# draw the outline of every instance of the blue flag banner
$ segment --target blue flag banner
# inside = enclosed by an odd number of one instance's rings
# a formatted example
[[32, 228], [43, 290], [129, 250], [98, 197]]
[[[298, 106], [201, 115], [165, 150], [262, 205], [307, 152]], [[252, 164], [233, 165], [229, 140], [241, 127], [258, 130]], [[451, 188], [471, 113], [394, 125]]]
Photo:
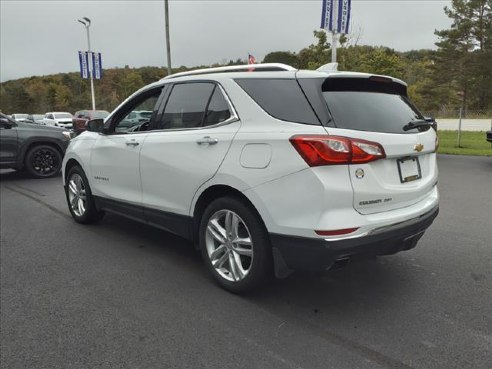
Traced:
[[322, 0], [322, 9], [321, 28], [323, 29], [341, 34], [346, 34], [349, 32], [349, 28], [351, 11], [351, 0]]
[[321, 28], [326, 30], [333, 31], [334, 29], [333, 25], [334, 5], [334, 0], [323, 0], [322, 5], [322, 11]]
[[351, 0], [339, 0], [338, 9], [338, 20], [337, 29], [338, 33], [343, 34], [347, 34], [349, 30], [350, 17], [351, 7]]
[[96, 52], [92, 52], [92, 66], [93, 78], [96, 79], [101, 79], [102, 77], [102, 66], [101, 53]]
[[83, 51], [79, 51], [78, 54], [79, 54], [80, 74], [82, 78], [89, 78], [88, 61], [88, 53]]

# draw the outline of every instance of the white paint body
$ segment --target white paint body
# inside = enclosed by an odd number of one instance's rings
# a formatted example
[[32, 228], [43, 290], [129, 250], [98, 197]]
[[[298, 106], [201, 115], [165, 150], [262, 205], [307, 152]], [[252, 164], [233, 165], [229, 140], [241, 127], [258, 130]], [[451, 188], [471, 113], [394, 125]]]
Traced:
[[[359, 227], [350, 237], [362, 236], [374, 229], [416, 218], [438, 205], [437, 170], [435, 148], [436, 132], [432, 129], [416, 134], [392, 134], [342, 129], [280, 121], [267, 114], [233, 79], [239, 74], [243, 79], [248, 73], [225, 73], [202, 76], [186, 76], [158, 82], [139, 91], [144, 91], [150, 87], [169, 82], [200, 80], [216, 81], [220, 84], [236, 110], [239, 120], [225, 125], [190, 129], [128, 133], [123, 135], [106, 135], [87, 131], [72, 140], [64, 159], [64, 178], [66, 162], [73, 159], [80, 163], [86, 174], [94, 195], [181, 215], [192, 216], [199, 196], [211, 186], [226, 185], [243, 193], [257, 209], [269, 233], [327, 239], [331, 237], [317, 235], [314, 230], [330, 230]], [[379, 142], [385, 150], [387, 158], [361, 165], [332, 165], [310, 168], [290, 143], [289, 138], [297, 134], [337, 135]], [[396, 160], [409, 155], [419, 157], [422, 173], [421, 180], [400, 183]], [[295, 72], [261, 72], [266, 77], [293, 78]], [[369, 206], [360, 206], [361, 201], [391, 197], [390, 201]], [[216, 145], [198, 145], [196, 140], [207, 136], [218, 139]], [[424, 144], [424, 150], [418, 154], [413, 150], [416, 144]], [[356, 169], [364, 169], [364, 178], [355, 178]], [[314, 76], [329, 76], [325, 73], [312, 72]], [[128, 141], [139, 142], [138, 146], [127, 145]], [[109, 179], [95, 180], [95, 176]]]

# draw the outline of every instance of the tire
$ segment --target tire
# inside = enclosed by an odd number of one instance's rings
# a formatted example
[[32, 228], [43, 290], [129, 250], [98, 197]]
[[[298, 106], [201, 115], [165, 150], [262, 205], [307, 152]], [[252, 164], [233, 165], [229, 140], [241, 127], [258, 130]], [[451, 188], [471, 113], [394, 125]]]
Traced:
[[210, 273], [220, 286], [233, 293], [240, 293], [254, 290], [264, 283], [272, 275], [272, 258], [270, 240], [266, 229], [260, 217], [255, 210], [238, 199], [233, 197], [225, 197], [214, 200], [206, 209], [200, 221], [199, 238], [202, 256]]
[[62, 165], [62, 156], [58, 150], [55, 147], [47, 145], [37, 145], [30, 149], [27, 154], [25, 160], [25, 167], [30, 174], [32, 176], [36, 178], [47, 178], [55, 176], [60, 172]]
[[76, 165], [70, 169], [66, 176], [65, 189], [67, 204], [70, 212], [75, 221], [82, 224], [90, 224], [95, 223], [102, 219], [105, 213], [96, 208], [94, 200], [86, 175], [80, 166]]

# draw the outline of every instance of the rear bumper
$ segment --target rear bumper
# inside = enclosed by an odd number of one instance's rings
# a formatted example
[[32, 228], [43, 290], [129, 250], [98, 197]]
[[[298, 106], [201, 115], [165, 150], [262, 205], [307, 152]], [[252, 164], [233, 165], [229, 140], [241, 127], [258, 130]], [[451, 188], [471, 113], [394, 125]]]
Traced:
[[432, 223], [438, 214], [440, 208], [436, 207], [416, 218], [377, 229], [368, 235], [363, 237], [332, 241], [328, 241], [323, 239], [298, 237], [271, 233], [270, 235], [275, 263], [275, 272], [278, 277], [284, 277], [294, 270], [323, 271], [333, 267], [339, 262], [369, 258], [380, 255], [387, 255], [414, 248], [425, 231]]

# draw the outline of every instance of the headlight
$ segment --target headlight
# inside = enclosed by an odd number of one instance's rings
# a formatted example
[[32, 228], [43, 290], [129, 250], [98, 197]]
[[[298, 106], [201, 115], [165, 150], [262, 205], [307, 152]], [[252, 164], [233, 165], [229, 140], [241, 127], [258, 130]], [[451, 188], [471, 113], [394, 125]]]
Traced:
[[64, 139], [69, 140], [71, 139], [71, 132], [67, 131], [63, 131], [62, 134], [64, 138]]

